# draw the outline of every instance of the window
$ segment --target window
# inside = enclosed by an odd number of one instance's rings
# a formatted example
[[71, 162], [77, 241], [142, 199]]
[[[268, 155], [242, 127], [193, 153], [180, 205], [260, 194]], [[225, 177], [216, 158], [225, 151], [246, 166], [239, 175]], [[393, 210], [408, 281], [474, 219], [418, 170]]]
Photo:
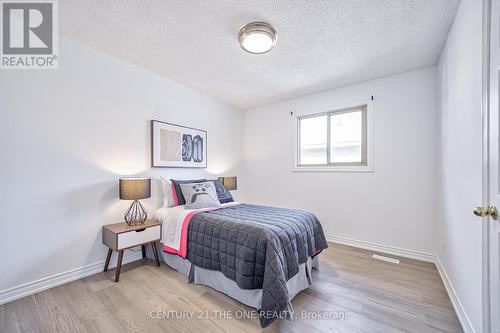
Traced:
[[351, 170], [365, 170], [369, 171], [368, 132], [368, 105], [362, 105], [360, 106], [318, 114], [299, 116], [297, 119], [297, 148], [296, 169], [321, 169], [317, 167], [326, 167], [327, 169], [340, 170], [344, 167], [356, 167]]

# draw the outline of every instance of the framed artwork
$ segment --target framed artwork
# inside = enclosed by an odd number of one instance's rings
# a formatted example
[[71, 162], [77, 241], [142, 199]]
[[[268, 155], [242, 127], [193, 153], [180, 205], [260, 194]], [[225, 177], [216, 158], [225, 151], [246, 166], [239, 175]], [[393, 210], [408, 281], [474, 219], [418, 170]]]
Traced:
[[152, 167], [194, 168], [207, 168], [207, 131], [168, 123], [155, 120], [151, 120], [151, 126], [152, 148]]

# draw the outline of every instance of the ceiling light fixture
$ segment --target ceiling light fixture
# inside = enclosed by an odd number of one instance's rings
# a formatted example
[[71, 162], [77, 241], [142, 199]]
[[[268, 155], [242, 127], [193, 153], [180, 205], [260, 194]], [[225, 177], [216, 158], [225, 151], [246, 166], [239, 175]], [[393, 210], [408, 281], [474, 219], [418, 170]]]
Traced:
[[251, 22], [242, 27], [239, 31], [238, 36], [239, 42], [241, 47], [246, 51], [250, 53], [256, 54], [260, 54], [268, 52], [275, 46], [278, 37], [276, 31], [270, 24], [263, 22]]

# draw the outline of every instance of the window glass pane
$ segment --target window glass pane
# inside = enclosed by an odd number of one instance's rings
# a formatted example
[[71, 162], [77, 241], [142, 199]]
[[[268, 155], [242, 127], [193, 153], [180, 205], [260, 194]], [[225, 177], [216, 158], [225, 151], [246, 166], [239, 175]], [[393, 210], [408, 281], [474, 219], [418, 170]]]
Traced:
[[321, 116], [299, 119], [300, 141], [299, 145], [300, 149], [300, 159], [299, 164], [307, 165], [314, 164], [327, 164], [327, 115]]
[[330, 128], [331, 132], [330, 143], [330, 163], [337, 163], [362, 162], [362, 113], [361, 110], [346, 113], [334, 114], [330, 116]]

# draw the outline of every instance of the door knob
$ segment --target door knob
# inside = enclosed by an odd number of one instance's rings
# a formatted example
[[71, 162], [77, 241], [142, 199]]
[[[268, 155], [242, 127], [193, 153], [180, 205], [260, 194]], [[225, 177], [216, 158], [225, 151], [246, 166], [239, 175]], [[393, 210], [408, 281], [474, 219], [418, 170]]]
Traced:
[[494, 219], [496, 220], [497, 218], [497, 210], [495, 206], [490, 206], [488, 207], [475, 207], [473, 211], [476, 216], [481, 217], [489, 216]]

